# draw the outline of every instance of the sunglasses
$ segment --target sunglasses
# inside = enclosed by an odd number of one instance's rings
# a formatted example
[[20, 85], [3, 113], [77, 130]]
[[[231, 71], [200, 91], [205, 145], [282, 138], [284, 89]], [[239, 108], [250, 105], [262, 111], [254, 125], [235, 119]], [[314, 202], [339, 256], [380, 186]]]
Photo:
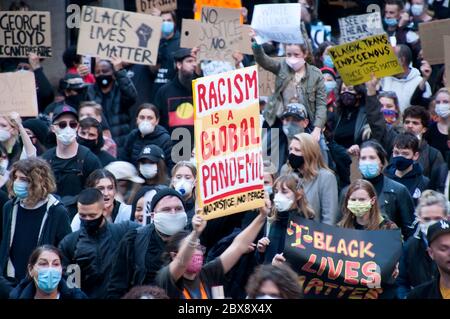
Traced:
[[75, 129], [78, 127], [78, 123], [75, 121], [69, 121], [71, 122], [64, 121], [60, 121], [62, 122], [54, 123], [54, 125], [56, 125], [61, 129], [65, 129], [69, 124], [70, 128]]

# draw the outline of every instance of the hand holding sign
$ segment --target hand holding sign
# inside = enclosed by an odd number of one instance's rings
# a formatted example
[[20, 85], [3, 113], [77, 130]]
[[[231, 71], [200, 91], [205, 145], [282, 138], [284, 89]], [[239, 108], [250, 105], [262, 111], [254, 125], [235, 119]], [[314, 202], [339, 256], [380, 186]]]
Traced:
[[430, 64], [425, 60], [424, 59], [421, 63], [421, 65], [420, 69], [423, 79], [426, 81], [430, 78], [432, 71]]
[[373, 72], [371, 75], [371, 79], [365, 83], [366, 85], [367, 92], [367, 96], [372, 96], [376, 95], [377, 92], [377, 88], [379, 84], [379, 80], [375, 75]]
[[83, 77], [87, 76], [90, 72], [89, 67], [83, 64], [80, 64], [77, 69], [78, 74], [82, 77]]
[[205, 228], [207, 223], [200, 215], [197, 214], [193, 216], [192, 221], [192, 225], [193, 231], [194, 231], [199, 235], [202, 233]]
[[267, 250], [266, 249], [268, 245], [269, 247], [270, 241], [268, 237], [264, 237], [260, 239], [257, 244], [257, 249], [259, 253], [263, 253]]
[[22, 125], [22, 120], [20, 114], [17, 112], [11, 112], [9, 115], [10, 120], [14, 123], [19, 127]]
[[121, 58], [114, 56], [112, 57], [111, 58], [111, 62], [113, 65], [115, 71], [117, 72], [123, 69], [123, 62]]
[[39, 69], [41, 67], [40, 62], [39, 56], [34, 53], [29, 53], [28, 57], [29, 63], [33, 71]]

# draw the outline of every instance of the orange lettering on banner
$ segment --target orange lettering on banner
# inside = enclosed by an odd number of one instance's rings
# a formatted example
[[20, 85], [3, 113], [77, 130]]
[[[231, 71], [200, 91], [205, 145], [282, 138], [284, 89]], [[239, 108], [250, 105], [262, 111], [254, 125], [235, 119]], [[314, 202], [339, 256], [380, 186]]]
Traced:
[[381, 287], [381, 275], [378, 271], [378, 265], [374, 262], [367, 262], [363, 264], [362, 269], [362, 274], [368, 279], [361, 279], [361, 284], [364, 285], [368, 286], [369, 284], [375, 287]]
[[301, 269], [304, 271], [311, 273], [316, 273], [316, 270], [312, 269], [311, 266], [313, 266], [317, 258], [318, 257], [314, 254], [311, 254], [308, 261]]
[[360, 265], [360, 263], [359, 262], [351, 261], [345, 261], [345, 273], [344, 282], [348, 284], [357, 285], [359, 282], [358, 278], [359, 274], [357, 273], [359, 272], [354, 269], [359, 269]]
[[331, 257], [327, 257], [328, 262], [329, 266], [329, 270], [328, 277], [329, 279], [334, 280], [339, 277], [339, 276], [342, 271], [343, 265], [343, 261], [340, 259], [338, 260], [336, 268], [333, 260]]

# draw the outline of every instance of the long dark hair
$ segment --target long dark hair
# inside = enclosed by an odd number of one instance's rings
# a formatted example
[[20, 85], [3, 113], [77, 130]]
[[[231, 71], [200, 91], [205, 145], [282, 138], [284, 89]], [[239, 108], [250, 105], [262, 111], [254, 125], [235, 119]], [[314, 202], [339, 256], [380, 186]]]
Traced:
[[109, 171], [105, 169], [97, 169], [91, 173], [88, 177], [86, 181], [86, 187], [89, 187], [96, 188], [96, 185], [100, 179], [106, 178], [110, 179], [113, 184], [116, 191], [117, 191], [117, 181], [114, 175]]

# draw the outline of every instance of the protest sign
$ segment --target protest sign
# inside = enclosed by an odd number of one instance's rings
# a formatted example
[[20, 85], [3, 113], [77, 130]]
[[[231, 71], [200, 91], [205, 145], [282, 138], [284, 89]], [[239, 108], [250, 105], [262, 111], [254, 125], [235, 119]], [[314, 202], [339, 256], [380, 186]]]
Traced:
[[18, 72], [0, 73], [0, 114], [7, 114], [11, 112], [18, 112], [23, 117], [25, 116], [34, 117], [38, 115], [38, 107], [36, 91], [35, 77], [33, 72], [27, 71], [20, 71]]
[[257, 67], [253, 66], [216, 75], [200, 78], [193, 82], [193, 95], [195, 114], [195, 143], [197, 167], [198, 171], [197, 180], [197, 202], [203, 218], [211, 219], [264, 206], [263, 169], [263, 160], [262, 156]]
[[111, 59], [114, 55], [120, 58], [125, 62], [136, 64], [155, 65], [157, 60], [158, 50], [161, 33], [162, 18], [145, 14], [135, 13], [98, 7], [83, 6], [81, 17], [81, 22], [77, 48], [77, 53], [81, 55], [89, 55], [106, 59]]
[[424, 23], [419, 23], [419, 30], [421, 45], [423, 52], [424, 59], [428, 61], [431, 65], [440, 64], [444, 63], [444, 35], [450, 35], [450, 19], [446, 19], [444, 20], [440, 20]]
[[140, 13], [150, 13], [153, 8], [155, 8], [161, 11], [162, 12], [168, 12], [173, 11], [177, 9], [177, 0], [136, 0], [136, 11]]
[[350, 16], [344, 17], [339, 19], [340, 33], [340, 42], [341, 44], [350, 42], [374, 35], [376, 35], [385, 33], [383, 29], [381, 17], [380, 12], [375, 12], [366, 14]]
[[301, 33], [300, 24], [301, 8], [300, 4], [297, 3], [293, 4], [271, 4], [255, 5], [251, 25], [257, 35], [255, 39], [258, 44], [262, 44], [271, 40], [283, 43], [303, 43], [304, 41]]
[[50, 13], [37, 11], [0, 11], [0, 57], [28, 57], [28, 53], [34, 53], [43, 58], [52, 57], [51, 36], [51, 32]]
[[385, 297], [392, 297], [395, 292], [394, 280], [392, 275], [402, 253], [402, 242], [400, 230], [382, 230], [372, 231], [348, 229], [335, 227], [305, 219], [297, 215], [292, 215], [288, 225], [285, 244], [284, 256], [291, 266], [299, 275], [299, 282], [303, 287], [305, 298], [320, 299], [328, 298], [335, 299], [377, 299]]
[[329, 25], [324, 25], [320, 23], [320, 24], [315, 25], [311, 25], [311, 30], [310, 34], [312, 42], [313, 48], [318, 49], [320, 44], [324, 42], [325, 41], [331, 41], [331, 26]]
[[241, 9], [242, 5], [240, 0], [196, 0], [195, 2], [196, 6], [196, 10], [194, 15], [194, 19], [197, 20], [201, 20], [202, 7], [206, 6], [210, 6], [226, 8], [232, 8], [237, 9], [235, 8]]
[[[276, 75], [273, 73], [265, 69], [258, 65], [259, 90], [260, 97], [261, 96], [269, 96], [273, 95], [275, 88], [275, 83]], [[279, 57], [277, 57], [273, 59], [275, 59], [279, 61], [281, 61], [285, 58]]]
[[390, 44], [386, 34], [372, 36], [364, 39], [357, 40], [353, 42], [332, 47], [329, 51], [335, 66], [346, 85], [356, 85], [369, 81], [373, 72], [379, 78], [398, 74], [404, 72]]

